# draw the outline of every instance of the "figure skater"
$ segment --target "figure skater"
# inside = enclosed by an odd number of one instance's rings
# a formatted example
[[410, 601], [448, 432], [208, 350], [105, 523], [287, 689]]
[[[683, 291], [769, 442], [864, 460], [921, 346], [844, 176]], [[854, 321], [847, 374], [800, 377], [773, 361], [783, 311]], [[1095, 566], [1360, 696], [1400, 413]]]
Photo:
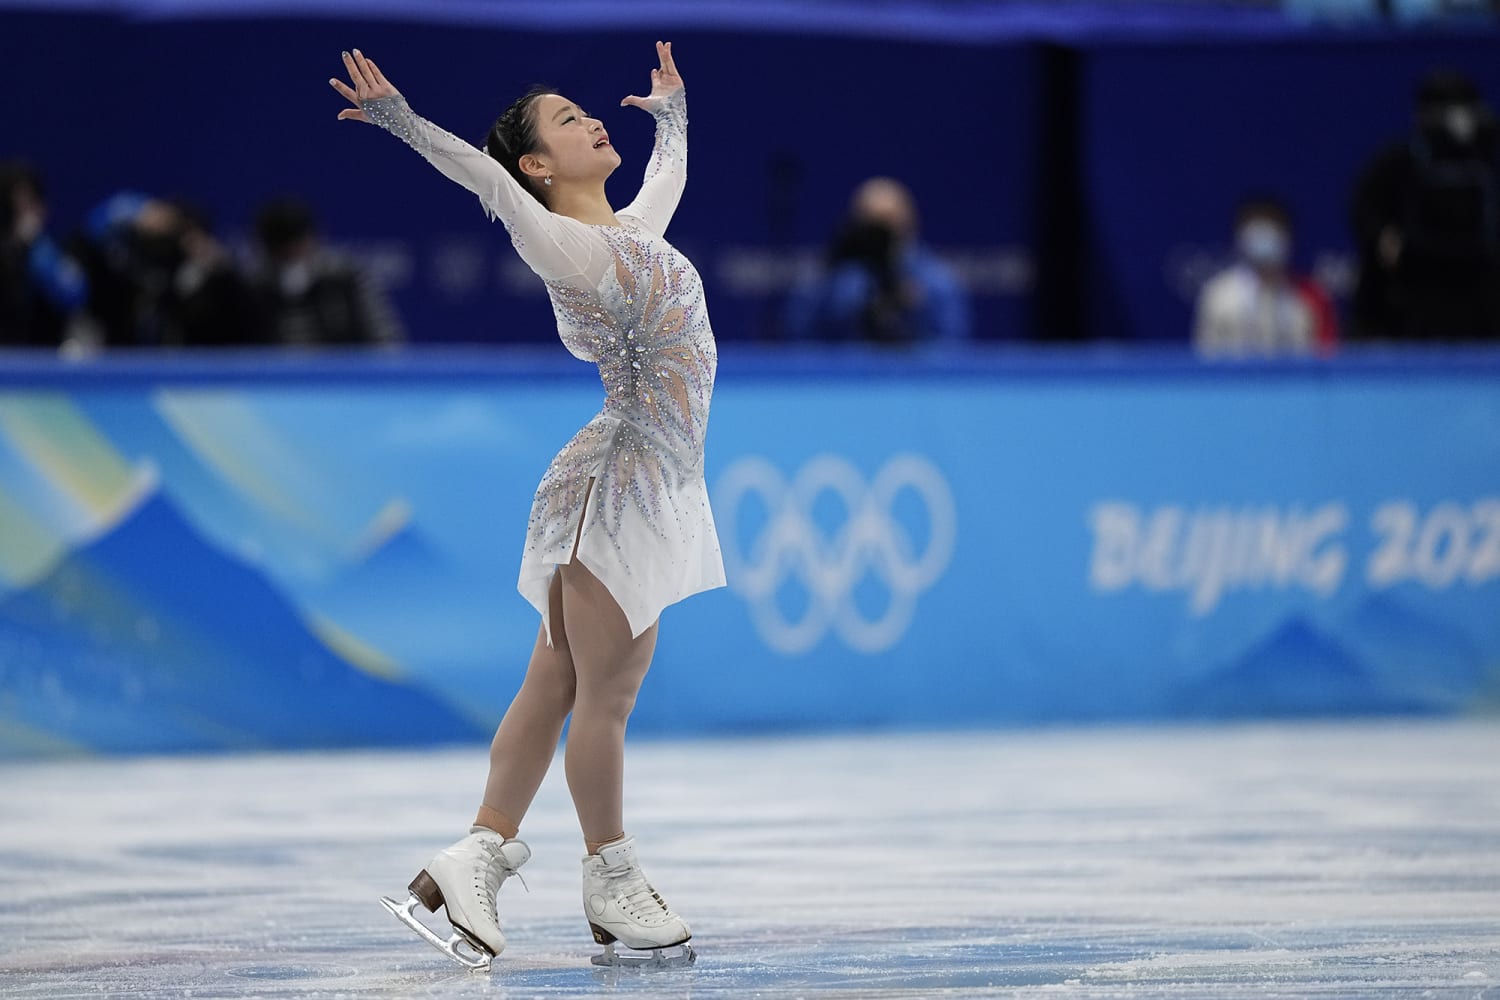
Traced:
[[[607, 947], [595, 964], [691, 963], [690, 930], [643, 875], [621, 815], [625, 727], [654, 651], [662, 608], [695, 593], [724, 585], [724, 570], [704, 479], [704, 441], [717, 358], [699, 274], [663, 237], [686, 183], [686, 101], [670, 44], [658, 42], [650, 95], [621, 100], [656, 117], [655, 145], [637, 198], [618, 212], [606, 200], [604, 183], [621, 162], [602, 123], [560, 93], [534, 87], [501, 114], [480, 151], [415, 114], [376, 64], [357, 49], [342, 55], [352, 85], [329, 81], [354, 106], [337, 117], [378, 125], [403, 139], [446, 176], [477, 194], [488, 215], [503, 222], [518, 253], [547, 286], [563, 344], [578, 358], [597, 364], [606, 393], [602, 409], [555, 457], [534, 494], [518, 587], [542, 618], [526, 676], [494, 736], [484, 797], [469, 835], [438, 854], [412, 882], [406, 903], [385, 902], [411, 928], [465, 966], [483, 968], [506, 947], [495, 908], [500, 887], [531, 855], [518, 830], [548, 768], [570, 712], [564, 769], [588, 853], [583, 860], [583, 905], [595, 940]], [[442, 905], [455, 933], [445, 941], [413, 915], [418, 902], [430, 912]], [[615, 941], [652, 956], [616, 956]]]

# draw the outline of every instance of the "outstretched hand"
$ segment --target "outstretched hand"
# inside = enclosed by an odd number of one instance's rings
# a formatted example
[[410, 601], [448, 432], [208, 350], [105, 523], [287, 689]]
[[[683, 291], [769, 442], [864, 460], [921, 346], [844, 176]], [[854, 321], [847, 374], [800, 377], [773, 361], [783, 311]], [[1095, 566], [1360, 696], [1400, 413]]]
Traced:
[[658, 41], [656, 46], [660, 67], [651, 71], [652, 90], [648, 97], [628, 96], [621, 101], [621, 106], [633, 106], [653, 113], [674, 93], [683, 88], [684, 83], [676, 68], [671, 49], [671, 43]]
[[329, 80], [332, 87], [353, 104], [353, 108], [342, 110], [337, 116], [339, 120], [370, 121], [360, 107], [362, 101], [399, 95], [397, 89], [387, 81], [374, 61], [365, 57], [357, 48], [351, 52], [346, 51], [342, 53], [344, 64], [354, 86], [350, 86], [335, 78]]

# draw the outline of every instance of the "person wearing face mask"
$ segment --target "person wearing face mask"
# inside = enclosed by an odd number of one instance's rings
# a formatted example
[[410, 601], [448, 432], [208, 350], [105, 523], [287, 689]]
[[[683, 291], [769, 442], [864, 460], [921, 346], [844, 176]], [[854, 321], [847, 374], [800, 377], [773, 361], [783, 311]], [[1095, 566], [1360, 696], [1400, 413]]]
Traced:
[[193, 348], [237, 347], [261, 344], [265, 338], [265, 326], [248, 283], [227, 248], [215, 237], [210, 219], [200, 207], [178, 199], [169, 203], [174, 213], [172, 226], [164, 235], [161, 257], [171, 263], [170, 283], [160, 293], [158, 312], [160, 316], [160, 345]]
[[101, 346], [114, 347], [158, 346], [166, 340], [163, 308], [184, 255], [179, 237], [181, 219], [176, 206], [165, 200], [128, 190], [113, 193], [89, 211], [80, 230], [70, 239], [69, 250], [81, 264], [88, 280], [88, 313], [98, 325]]
[[354, 262], [330, 250], [321, 242], [311, 209], [296, 199], [280, 198], [265, 204], [258, 213], [256, 230], [263, 263], [253, 279], [270, 343], [297, 347], [371, 345], [392, 346], [405, 339], [399, 320], [382, 292]]
[[47, 211], [40, 172], [25, 162], [0, 162], [0, 347], [57, 347], [94, 338], [83, 311], [88, 299], [88, 281], [75, 259], [61, 250], [45, 231]]
[[1256, 198], [1247, 201], [1239, 208], [1235, 233], [1237, 262], [1204, 284], [1197, 301], [1193, 340], [1196, 351], [1206, 357], [1238, 357], [1306, 354], [1331, 350], [1337, 340], [1337, 326], [1329, 299], [1322, 289], [1309, 279], [1296, 276], [1289, 269], [1292, 244], [1292, 230], [1288, 210], [1274, 199]]
[[1448, 342], [1500, 338], [1500, 154], [1495, 116], [1472, 81], [1459, 73], [1438, 70], [1425, 78], [1416, 90], [1413, 127], [1410, 136], [1376, 155], [1359, 179], [1352, 203], [1352, 226], [1359, 250], [1360, 270], [1352, 314], [1356, 334], [1362, 338]]

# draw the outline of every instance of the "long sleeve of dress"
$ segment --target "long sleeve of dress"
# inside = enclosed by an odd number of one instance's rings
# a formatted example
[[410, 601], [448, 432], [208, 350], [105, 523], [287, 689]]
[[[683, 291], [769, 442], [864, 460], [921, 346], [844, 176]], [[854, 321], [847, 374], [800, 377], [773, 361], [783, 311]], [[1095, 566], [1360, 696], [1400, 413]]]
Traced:
[[587, 227], [553, 213], [522, 188], [501, 164], [485, 153], [413, 112], [402, 95], [360, 102], [370, 121], [402, 139], [447, 177], [477, 195], [489, 216], [503, 222], [520, 257], [544, 280], [563, 281], [588, 274], [595, 257], [596, 242]]
[[618, 214], [632, 215], [657, 236], [663, 236], [677, 207], [686, 184], [687, 168], [687, 116], [685, 90], [680, 88], [662, 101], [653, 112], [657, 122], [655, 144], [646, 170], [643, 184], [635, 200]]

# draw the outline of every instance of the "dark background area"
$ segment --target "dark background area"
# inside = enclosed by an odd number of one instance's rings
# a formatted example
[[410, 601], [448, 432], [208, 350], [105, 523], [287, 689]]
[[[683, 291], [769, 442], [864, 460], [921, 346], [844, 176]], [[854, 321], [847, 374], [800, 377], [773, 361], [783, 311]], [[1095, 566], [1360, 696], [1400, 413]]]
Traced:
[[500, 109], [533, 81], [548, 81], [604, 119], [625, 161], [608, 188], [617, 206], [632, 198], [651, 145], [651, 118], [616, 106], [624, 94], [646, 92], [656, 37], [672, 38], [690, 95], [691, 181], [669, 236], [703, 272], [716, 335], [725, 341], [778, 338], [781, 299], [834, 229], [855, 183], [873, 174], [895, 174], [915, 190], [927, 241], [955, 259], [973, 293], [979, 340], [1051, 340], [1186, 341], [1195, 285], [1229, 253], [1234, 204], [1248, 192], [1276, 192], [1292, 206], [1298, 226], [1296, 262], [1343, 296], [1353, 275], [1348, 199], [1363, 162], [1408, 129], [1412, 87], [1427, 70], [1443, 65], [1473, 75], [1493, 104], [1500, 100], [1500, 32], [1477, 23], [1439, 28], [1305, 26], [1256, 9], [1151, 17], [1045, 16], [996, 18], [991, 4], [910, 8], [821, 3], [793, 16], [786, 5], [690, 8], [680, 4], [632, 5], [629, 19], [600, 4], [469, 6], [380, 4], [379, 18], [343, 13], [210, 16], [204, 4], [125, 5], [150, 11], [0, 9], [0, 85], [10, 97], [0, 155], [32, 159], [49, 180], [52, 233], [64, 236], [97, 201], [122, 188], [186, 198], [207, 208], [224, 238], [243, 245], [257, 206], [272, 195], [297, 194], [315, 206], [330, 240], [361, 257], [391, 291], [413, 341], [550, 341], [555, 335], [546, 296], [469, 194], [439, 178], [418, 156], [374, 128], [334, 120], [342, 102], [327, 84], [343, 47], [373, 54], [419, 112], [476, 143]]

